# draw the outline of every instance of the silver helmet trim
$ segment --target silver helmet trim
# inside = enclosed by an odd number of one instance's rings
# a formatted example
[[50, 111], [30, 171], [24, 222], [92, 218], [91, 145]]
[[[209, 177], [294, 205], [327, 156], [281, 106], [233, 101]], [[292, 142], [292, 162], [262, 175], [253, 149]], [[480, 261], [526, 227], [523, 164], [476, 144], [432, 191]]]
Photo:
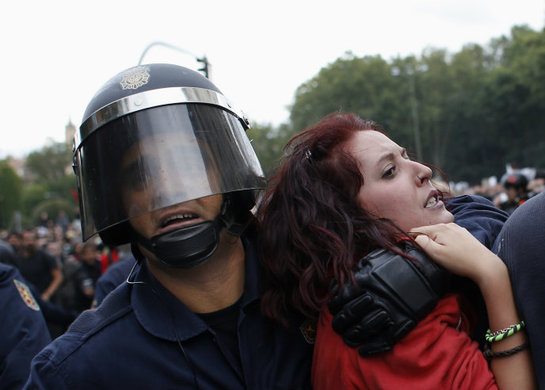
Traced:
[[90, 115], [81, 125], [79, 131], [75, 133], [74, 140], [74, 151], [80, 146], [82, 141], [93, 132], [109, 122], [126, 115], [139, 111], [159, 106], [174, 104], [186, 104], [191, 103], [215, 105], [220, 107], [234, 114], [241, 122], [245, 129], [249, 128], [249, 121], [242, 112], [232, 105], [230, 101], [222, 94], [212, 90], [208, 89], [193, 87], [170, 87], [150, 90], [124, 97], [113, 102], [99, 109]]

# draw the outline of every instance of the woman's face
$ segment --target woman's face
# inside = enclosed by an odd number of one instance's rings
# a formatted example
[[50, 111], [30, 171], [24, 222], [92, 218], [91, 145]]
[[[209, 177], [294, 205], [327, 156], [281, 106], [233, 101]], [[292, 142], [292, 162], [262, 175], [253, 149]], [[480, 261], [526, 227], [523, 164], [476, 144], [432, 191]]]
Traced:
[[395, 222], [403, 231], [408, 231], [417, 226], [453, 222], [453, 215], [446, 209], [444, 203], [437, 198], [439, 193], [430, 181], [432, 173], [431, 169], [419, 163], [410, 160], [405, 150], [380, 132], [372, 130], [359, 131], [346, 145], [345, 149], [357, 160], [364, 182], [358, 194], [358, 199], [362, 208], [380, 218], [388, 218]]

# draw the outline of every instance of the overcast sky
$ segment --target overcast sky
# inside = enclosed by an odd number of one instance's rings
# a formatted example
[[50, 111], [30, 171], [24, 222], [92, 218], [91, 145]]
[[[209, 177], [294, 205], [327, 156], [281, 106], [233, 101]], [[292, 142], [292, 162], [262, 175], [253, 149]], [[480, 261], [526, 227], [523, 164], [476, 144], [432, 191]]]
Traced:
[[87, 103], [104, 82], [120, 71], [137, 64], [146, 47], [157, 41], [180, 48], [184, 52], [157, 45], [151, 46], [142, 62], [169, 62], [197, 69], [196, 57], [206, 55], [211, 65], [211, 79], [252, 121], [277, 125], [287, 121], [296, 88], [349, 50], [358, 56], [379, 54], [387, 61], [396, 56], [420, 55], [426, 47], [444, 48], [453, 53], [469, 42], [485, 45], [493, 38], [509, 34], [512, 26], [524, 24], [541, 31], [545, 18], [545, 0], [303, 0], [262, 1], [258, 0], [155, 0], [151, 1], [129, 0], [57, 0], [4, 1], [0, 13], [0, 90], [1, 102], [0, 159], [9, 155], [20, 157], [40, 148], [50, 141], [64, 141], [64, 127], [70, 120], [79, 127]]

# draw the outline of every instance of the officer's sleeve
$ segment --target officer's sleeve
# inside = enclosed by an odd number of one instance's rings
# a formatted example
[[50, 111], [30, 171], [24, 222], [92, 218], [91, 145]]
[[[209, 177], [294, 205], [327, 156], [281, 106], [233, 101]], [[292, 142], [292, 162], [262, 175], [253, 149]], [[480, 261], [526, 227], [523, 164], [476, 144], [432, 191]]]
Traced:
[[522, 318], [526, 324], [526, 331], [530, 340], [532, 357], [538, 383], [540, 389], [545, 389], [545, 336], [542, 325], [545, 324], [545, 297], [543, 286], [545, 282], [545, 191], [527, 201], [515, 210], [500, 233], [493, 250], [505, 263], [508, 268], [512, 283], [515, 302]]
[[[487, 248], [492, 249], [495, 241], [509, 216], [505, 211], [499, 209], [490, 201], [484, 197], [473, 195], [454, 196], [448, 200], [446, 206], [454, 214], [454, 222], [465, 228]], [[472, 337], [478, 342], [481, 347], [484, 346], [484, 335], [488, 326], [488, 319], [486, 313], [486, 307], [479, 289], [475, 283], [468, 279], [459, 277], [455, 277], [453, 281], [453, 285], [472, 302], [476, 313], [480, 313], [477, 317], [474, 327]]]
[[30, 369], [30, 374], [22, 390], [63, 390], [76, 389], [77, 387], [67, 385], [64, 376], [59, 371], [60, 369], [58, 364], [53, 364], [52, 359], [50, 355], [53, 353], [51, 347], [47, 347], [38, 354], [32, 361]]
[[448, 200], [446, 205], [448, 210], [454, 215], [454, 222], [465, 228], [484, 245], [488, 248], [491, 249], [499, 233], [508, 217], [508, 214], [498, 208], [490, 201], [484, 197], [472, 195], [454, 196]]
[[0, 359], [2, 363], [0, 367], [0, 389], [20, 389], [28, 378], [31, 359], [51, 341], [50, 335], [40, 308], [28, 286], [16, 268], [0, 264], [0, 285], [2, 321], [0, 321]]
[[95, 294], [92, 306], [94, 308], [98, 307], [107, 295], [125, 281], [136, 262], [133, 256], [129, 256], [127, 259], [121, 259], [116, 263], [108, 268], [104, 274], [98, 278], [95, 288]]
[[92, 307], [94, 308], [98, 307], [103, 300], [110, 292], [114, 290], [117, 286], [113, 280], [109, 276], [104, 274], [97, 281]]

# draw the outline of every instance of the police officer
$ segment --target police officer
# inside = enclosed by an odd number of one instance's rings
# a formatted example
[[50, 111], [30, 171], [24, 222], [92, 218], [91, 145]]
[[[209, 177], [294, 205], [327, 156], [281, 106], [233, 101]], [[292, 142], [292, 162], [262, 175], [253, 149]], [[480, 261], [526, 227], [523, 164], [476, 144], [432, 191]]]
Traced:
[[2, 319], [0, 323], [0, 389], [21, 389], [29, 375], [30, 363], [32, 358], [51, 341], [50, 335], [40, 308], [28, 285], [19, 272], [15, 267], [0, 263], [0, 295]]
[[509, 218], [498, 236], [493, 249], [506, 264], [512, 279], [515, 302], [522, 318], [524, 318], [526, 325], [526, 330], [531, 346], [531, 352], [539, 389], [545, 389], [545, 336], [542, 326], [545, 321], [544, 300], [545, 250], [545, 192], [541, 192], [527, 201], [515, 210]]
[[236, 389], [309, 388], [311, 346], [300, 329], [301, 321], [293, 319], [293, 329], [278, 327], [262, 316], [259, 307], [259, 267], [254, 250], [251, 223], [256, 191], [265, 185], [260, 165], [245, 133], [247, 121], [211, 82], [195, 71], [169, 64], [149, 64], [128, 69], [115, 76], [102, 87], [87, 107], [80, 130], [75, 139], [74, 167], [77, 178], [84, 240], [98, 233], [105, 244], [116, 246], [129, 242], [138, 263], [126, 282], [111, 293], [96, 310], [85, 311], [64, 335], [55, 340], [33, 360], [27, 389], [202, 389]]
[[0, 239], [0, 263], [2, 263], [10, 265], [14, 265], [15, 263], [15, 252], [13, 247], [8, 243]]

